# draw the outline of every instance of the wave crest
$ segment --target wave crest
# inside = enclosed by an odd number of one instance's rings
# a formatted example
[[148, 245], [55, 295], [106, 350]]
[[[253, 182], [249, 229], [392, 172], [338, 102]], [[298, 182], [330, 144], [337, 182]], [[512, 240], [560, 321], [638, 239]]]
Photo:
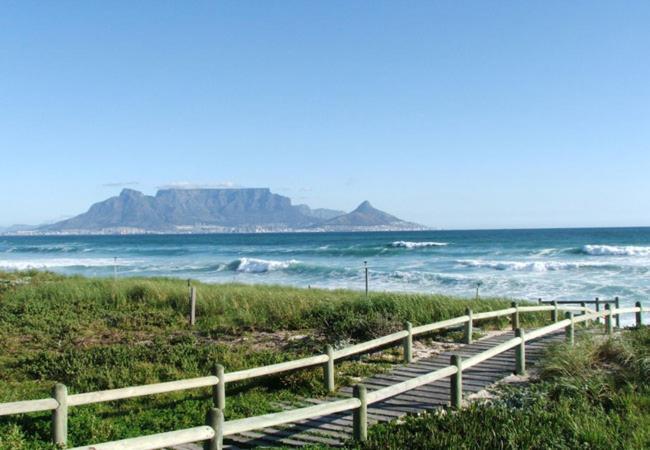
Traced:
[[650, 246], [625, 246], [603, 245], [585, 245], [580, 250], [580, 252], [586, 254], [594, 256], [650, 256]]
[[440, 247], [447, 246], [449, 243], [439, 242], [423, 242], [401, 241], [393, 241], [390, 246], [394, 248], [405, 248], [410, 249], [421, 248], [436, 247]]
[[226, 269], [246, 273], [263, 273], [273, 271], [286, 269], [293, 265], [299, 264], [299, 261], [295, 260], [284, 261], [268, 260], [253, 258], [241, 258], [230, 263], [223, 268]]
[[459, 264], [466, 267], [483, 268], [488, 268], [503, 271], [517, 271], [540, 272], [568, 270], [615, 268], [614, 266], [600, 263], [566, 262], [542, 261], [494, 261], [472, 260], [460, 260]]

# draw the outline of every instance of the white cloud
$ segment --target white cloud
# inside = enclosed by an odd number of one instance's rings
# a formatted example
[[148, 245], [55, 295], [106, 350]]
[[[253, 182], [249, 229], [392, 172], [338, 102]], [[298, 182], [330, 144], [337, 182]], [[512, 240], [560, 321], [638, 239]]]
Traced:
[[111, 182], [102, 184], [102, 187], [113, 188], [118, 187], [122, 187], [139, 185], [140, 183], [136, 181], [127, 181], [123, 182]]
[[230, 180], [224, 181], [203, 183], [186, 181], [175, 181], [167, 184], [161, 185], [156, 188], [161, 189], [195, 189], [234, 188], [243, 187]]

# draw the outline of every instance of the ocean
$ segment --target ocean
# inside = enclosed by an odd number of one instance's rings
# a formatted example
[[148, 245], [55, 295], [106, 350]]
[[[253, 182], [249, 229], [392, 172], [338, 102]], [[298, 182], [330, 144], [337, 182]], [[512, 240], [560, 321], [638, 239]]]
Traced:
[[205, 235], [48, 236], [0, 237], [0, 270], [46, 269], [61, 273], [94, 276], [165, 276], [194, 279], [212, 283], [236, 282], [278, 284], [307, 287], [364, 289], [364, 260], [368, 265], [370, 291], [383, 291], [441, 293], [474, 298], [478, 284], [480, 296], [503, 296], [521, 299], [576, 300], [620, 297], [622, 305], [633, 305], [637, 300], [650, 304], [650, 228], [596, 229], [499, 230], [351, 233], [219, 234]]

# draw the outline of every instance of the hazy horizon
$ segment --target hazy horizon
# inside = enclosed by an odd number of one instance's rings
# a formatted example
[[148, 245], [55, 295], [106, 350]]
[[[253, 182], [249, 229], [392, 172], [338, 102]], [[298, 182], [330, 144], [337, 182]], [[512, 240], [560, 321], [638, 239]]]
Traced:
[[0, 76], [0, 226], [49, 222], [83, 213], [89, 206], [129, 187], [151, 195], [160, 186], [263, 186], [309, 207], [353, 210], [362, 200], [403, 219], [446, 230], [649, 226], [648, 193], [650, 189], [650, 64], [644, 56], [650, 48], [650, 4], [646, 2], [548, 2], [532, 4], [439, 1], [391, 2], [196, 2], [181, 4], [152, 1], [97, 3], [25, 1], [5, 4], [0, 19], [0, 54], [4, 64]]

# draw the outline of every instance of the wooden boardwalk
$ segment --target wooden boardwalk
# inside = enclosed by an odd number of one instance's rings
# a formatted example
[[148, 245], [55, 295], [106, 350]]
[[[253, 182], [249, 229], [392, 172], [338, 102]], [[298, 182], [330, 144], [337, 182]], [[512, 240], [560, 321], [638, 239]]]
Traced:
[[[226, 437], [224, 447], [232, 449], [258, 447], [297, 447], [322, 445], [340, 448], [352, 435], [352, 413], [347, 411], [313, 419], [305, 420], [282, 427], [265, 429]], [[447, 378], [435, 382], [368, 406], [368, 419], [369, 425], [393, 420], [409, 414], [416, 414], [450, 405], [450, 378]], [[373, 376], [363, 381], [369, 392], [416, 377], [449, 365], [451, 353], [459, 354], [464, 358], [477, 354], [514, 337], [514, 333], [510, 332], [502, 335], [480, 340], [468, 345], [408, 364], [394, 367], [391, 371]], [[464, 396], [478, 392], [512, 374], [515, 367], [515, 350], [512, 349], [463, 371], [463, 384]], [[563, 341], [564, 332], [557, 332], [526, 343], [526, 365], [531, 368], [540, 358], [545, 347], [554, 342]], [[352, 388], [345, 387], [340, 389], [337, 396], [324, 399], [304, 399], [302, 404], [286, 405], [287, 410], [352, 396]], [[176, 447], [175, 450], [197, 450], [203, 448], [195, 443]]]

